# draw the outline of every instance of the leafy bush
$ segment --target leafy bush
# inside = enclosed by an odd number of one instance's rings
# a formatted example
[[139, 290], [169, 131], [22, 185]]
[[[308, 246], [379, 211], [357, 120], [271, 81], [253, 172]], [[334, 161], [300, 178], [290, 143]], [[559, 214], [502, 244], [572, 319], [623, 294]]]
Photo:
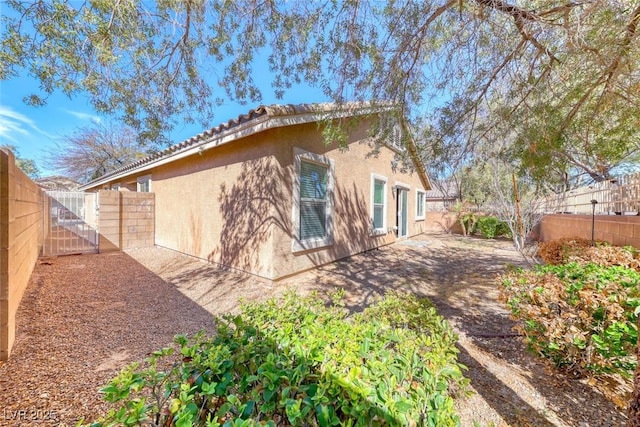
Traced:
[[484, 216], [477, 219], [477, 228], [484, 237], [491, 239], [501, 236], [508, 236], [510, 232], [508, 225], [504, 222], [495, 217], [491, 216]]
[[556, 365], [580, 374], [612, 372], [628, 377], [632, 375], [636, 365], [634, 353], [638, 335], [636, 320], [640, 304], [640, 272], [620, 266], [602, 266], [592, 263], [573, 263], [557, 266], [550, 265], [537, 267], [533, 270], [515, 270], [502, 277], [504, 288], [501, 293], [501, 299], [506, 302], [515, 318], [522, 321], [518, 327], [530, 349], [537, 353], [554, 361]]
[[303, 298], [289, 292], [280, 303], [272, 299], [265, 303], [244, 305], [240, 315], [217, 318], [218, 332], [213, 338], [200, 334], [189, 340], [183, 336], [176, 337], [177, 351], [169, 347], [154, 353], [143, 365], [135, 364], [124, 370], [102, 390], [106, 400], [116, 405], [97, 425], [136, 425], [140, 424], [185, 426], [194, 425], [218, 426], [295, 425], [329, 426], [334, 425], [412, 425], [449, 426], [459, 423], [453, 409], [453, 395], [463, 390], [467, 383], [457, 362], [456, 336], [428, 300], [409, 295], [391, 294], [363, 312], [350, 317], [337, 298], [329, 307], [316, 297]]

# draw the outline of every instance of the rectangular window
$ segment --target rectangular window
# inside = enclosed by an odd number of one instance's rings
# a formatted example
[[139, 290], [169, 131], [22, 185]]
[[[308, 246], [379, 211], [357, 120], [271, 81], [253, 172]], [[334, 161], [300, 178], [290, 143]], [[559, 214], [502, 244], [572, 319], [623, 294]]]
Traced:
[[382, 234], [386, 232], [386, 188], [387, 178], [373, 174], [372, 173], [371, 202], [371, 214], [372, 234]]
[[424, 219], [425, 217], [425, 192], [420, 190], [417, 190], [416, 195], [416, 219]]
[[317, 164], [306, 161], [301, 161], [300, 168], [300, 240], [317, 239], [321, 239], [327, 237], [327, 196], [328, 166]]
[[147, 176], [141, 177], [137, 179], [137, 191], [140, 192], [150, 192], [151, 190], [151, 178], [148, 174]]
[[294, 174], [293, 203], [292, 220], [293, 224], [292, 243], [292, 251], [296, 252], [328, 246], [333, 244], [333, 199], [334, 177], [334, 162], [329, 158], [299, 149], [294, 147]]

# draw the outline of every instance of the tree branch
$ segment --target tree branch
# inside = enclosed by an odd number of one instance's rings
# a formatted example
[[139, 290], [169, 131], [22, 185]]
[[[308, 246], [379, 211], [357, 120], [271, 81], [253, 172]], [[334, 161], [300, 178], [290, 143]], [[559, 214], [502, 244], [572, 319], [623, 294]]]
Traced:
[[529, 42], [539, 51], [545, 54], [553, 61], [559, 61], [549, 49], [541, 43], [539, 41], [536, 37], [528, 32], [525, 27], [525, 22], [539, 22], [541, 19], [540, 15], [534, 12], [506, 3], [501, 0], [474, 0], [479, 4], [504, 13], [512, 17], [515, 25], [522, 37]]

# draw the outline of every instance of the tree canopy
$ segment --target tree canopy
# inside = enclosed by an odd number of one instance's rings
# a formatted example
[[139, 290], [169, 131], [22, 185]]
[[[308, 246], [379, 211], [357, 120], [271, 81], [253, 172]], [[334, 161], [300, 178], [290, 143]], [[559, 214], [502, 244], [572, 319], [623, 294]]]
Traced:
[[155, 140], [178, 122], [198, 120], [207, 127], [221, 98], [255, 102], [261, 100], [260, 82], [264, 77], [253, 72], [258, 59], [266, 58], [272, 77], [272, 89], [281, 97], [293, 84], [304, 82], [323, 89], [325, 95], [339, 102], [349, 100], [383, 100], [398, 103], [410, 119], [426, 118], [431, 130], [431, 143], [445, 147], [459, 147], [460, 160], [473, 154], [474, 145], [490, 136], [514, 142], [503, 154], [516, 158], [523, 172], [538, 178], [580, 170], [596, 180], [608, 179], [613, 167], [638, 150], [637, 120], [640, 90], [638, 27], [640, 7], [628, 1], [600, 0], [524, 0], [338, 1], [303, 2], [243, 0], [138, 2], [113, 0], [29, 2], [7, 1], [13, 12], [3, 16], [3, 30], [0, 45], [0, 79], [5, 80], [26, 71], [41, 82], [41, 91], [25, 99], [32, 104], [43, 104], [48, 93], [59, 90], [71, 95], [86, 91], [98, 111], [118, 114], [146, 140]]
[[80, 183], [86, 183], [107, 173], [140, 159], [149, 153], [140, 149], [136, 142], [136, 134], [133, 129], [114, 124], [94, 123], [93, 125], [77, 129], [74, 133], [67, 135], [59, 141], [57, 149], [50, 153], [51, 165], [62, 172], [68, 177]]

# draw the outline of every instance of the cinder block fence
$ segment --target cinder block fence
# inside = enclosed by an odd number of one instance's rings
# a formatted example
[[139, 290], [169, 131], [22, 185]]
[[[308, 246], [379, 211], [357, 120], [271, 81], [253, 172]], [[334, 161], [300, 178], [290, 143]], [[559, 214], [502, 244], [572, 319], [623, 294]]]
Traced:
[[99, 202], [98, 227], [99, 231], [99, 247], [101, 252], [154, 246], [155, 220], [155, 193], [147, 193], [112, 191], [100, 190], [98, 198]]
[[0, 360], [7, 360], [15, 338], [15, 316], [19, 305], [38, 257], [43, 240], [43, 223], [42, 219], [43, 191], [21, 171], [15, 164], [15, 158], [13, 153], [0, 150]]
[[[45, 241], [48, 227], [49, 211], [45, 193], [15, 165], [15, 156], [9, 151], [0, 150], [0, 360], [8, 360], [15, 338], [16, 325], [15, 321], [17, 310]], [[95, 218], [99, 232], [99, 248], [101, 252], [153, 246], [155, 233], [155, 195], [151, 193], [100, 191], [97, 214]]]
[[[605, 241], [617, 246], [632, 246], [640, 249], [640, 216], [616, 215], [594, 215], [593, 233], [595, 240]], [[579, 237], [591, 239], [592, 229], [592, 215], [550, 214], [545, 216], [533, 232], [535, 239], [542, 241], [547, 241], [565, 237]]]

